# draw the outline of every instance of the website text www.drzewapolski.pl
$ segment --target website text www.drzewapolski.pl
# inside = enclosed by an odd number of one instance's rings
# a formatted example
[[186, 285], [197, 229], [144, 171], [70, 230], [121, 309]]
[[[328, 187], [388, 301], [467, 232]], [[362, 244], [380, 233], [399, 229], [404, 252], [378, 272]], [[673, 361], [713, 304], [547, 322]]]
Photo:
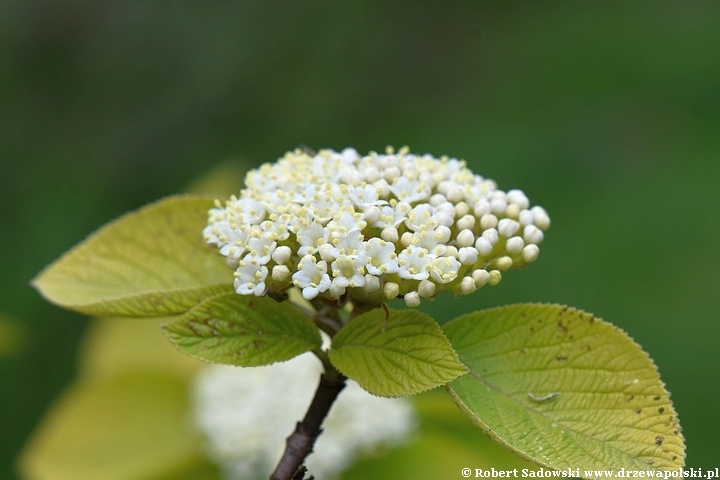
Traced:
[[463, 468], [461, 472], [462, 477], [467, 478], [471, 477], [476, 478], [579, 478], [659, 478], [667, 480], [673, 478], [702, 478], [707, 480], [714, 479], [720, 479], [720, 468], [704, 470], [700, 468], [684, 468], [672, 470], [629, 470], [623, 469], [617, 470], [586, 470], [578, 468], [570, 468], [563, 470], [550, 470], [542, 468], [538, 470], [524, 469], [498, 470], [493, 468], [489, 469], [479, 469]]

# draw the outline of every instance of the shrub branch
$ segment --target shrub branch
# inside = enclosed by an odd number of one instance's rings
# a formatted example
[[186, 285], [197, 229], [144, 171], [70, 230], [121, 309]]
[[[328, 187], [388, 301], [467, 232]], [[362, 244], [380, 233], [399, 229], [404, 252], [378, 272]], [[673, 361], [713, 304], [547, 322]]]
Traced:
[[270, 478], [274, 480], [290, 480], [299, 468], [306, 457], [312, 452], [314, 444], [321, 432], [321, 426], [333, 403], [345, 385], [346, 378], [335, 369], [326, 365], [326, 371], [321, 375], [319, 385], [311, 404], [302, 422], [297, 423], [295, 431], [287, 438], [285, 451], [276, 469]]

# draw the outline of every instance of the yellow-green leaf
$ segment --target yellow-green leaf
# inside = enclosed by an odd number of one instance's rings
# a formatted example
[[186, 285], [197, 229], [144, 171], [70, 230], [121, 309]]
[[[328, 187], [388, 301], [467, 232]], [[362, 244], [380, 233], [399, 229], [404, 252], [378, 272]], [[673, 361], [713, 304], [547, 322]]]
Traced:
[[543, 466], [557, 469], [580, 468], [579, 476], [589, 478], [597, 475], [583, 470], [654, 469], [676, 469], [684, 465], [684, 444], [676, 414], [654, 364], [643, 350], [620, 329], [588, 313], [564, 306], [528, 304], [496, 308], [462, 316], [445, 325], [444, 330], [464, 364], [471, 372], [449, 384], [451, 393], [460, 408], [490, 436], [522, 456]]
[[[522, 476], [521, 470], [538, 470], [538, 466], [522, 459], [505, 448], [493, 442], [484, 435], [478, 435], [477, 430], [440, 389], [419, 394], [412, 398], [417, 418], [417, 430], [404, 442], [392, 449], [381, 449], [360, 460], [342, 475], [342, 480], [428, 480], [463, 479], [463, 469], [471, 467], [470, 478], [476, 478], [476, 469], [491, 472], [491, 468], [504, 471], [518, 469], [518, 477]], [[504, 475], [503, 480], [508, 478]]]
[[[212, 464], [208, 459], [201, 458], [191, 465], [184, 465], [181, 469], [147, 480], [225, 480], [226, 478], [220, 471], [217, 465]], [[129, 480], [136, 480], [134, 479], [126, 479]], [[136, 479], [139, 480], [146, 480], [144, 479]]]
[[139, 373], [77, 383], [54, 405], [20, 457], [19, 465], [23, 478], [38, 480], [142, 480], [160, 478], [179, 478], [185, 470], [191, 471], [204, 463], [201, 439], [188, 423], [189, 399], [185, 382], [168, 376]]
[[185, 312], [204, 299], [232, 289], [233, 278], [221, 255], [203, 242], [202, 233], [207, 221], [207, 211], [214, 204], [210, 198], [193, 196], [174, 196], [159, 201], [127, 214], [106, 225], [43, 270], [33, 281], [33, 285], [50, 301], [63, 307], [94, 316], [160, 316]]
[[241, 366], [258, 366], [286, 360], [305, 352], [321, 346], [322, 340], [319, 331], [309, 318], [298, 311], [288, 302], [279, 303], [268, 297], [242, 296], [235, 293], [231, 293], [208, 299], [188, 312], [177, 320], [162, 327], [164, 333], [177, 348], [183, 352], [201, 359], [217, 363]]
[[24, 348], [26, 339], [26, 332], [24, 328], [20, 323], [1, 314], [0, 315], [0, 357], [13, 357], [18, 355]]
[[356, 381], [367, 391], [378, 396], [393, 397], [412, 395], [446, 383], [467, 372], [435, 321], [426, 315], [415, 310], [390, 310], [388, 314], [383, 309], [375, 309], [360, 315], [345, 325], [334, 338], [329, 354], [330, 359], [334, 366], [347, 377]]
[[123, 317], [93, 319], [87, 329], [80, 349], [79, 360], [80, 373], [84, 379], [108, 377], [136, 372], [146, 372], [160, 373], [182, 379], [191, 379], [198, 369], [204, 367], [205, 363], [181, 353], [169, 343], [161, 332], [160, 325], [180, 318], [175, 316], [138, 319]]

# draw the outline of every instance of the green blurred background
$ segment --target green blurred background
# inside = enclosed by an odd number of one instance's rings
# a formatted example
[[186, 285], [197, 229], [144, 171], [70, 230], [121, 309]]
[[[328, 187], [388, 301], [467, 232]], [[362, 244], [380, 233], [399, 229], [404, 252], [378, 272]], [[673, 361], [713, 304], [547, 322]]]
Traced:
[[102, 224], [128, 210], [177, 191], [219, 163], [233, 158], [254, 165], [273, 160], [302, 143], [314, 148], [354, 146], [361, 152], [408, 144], [413, 152], [464, 157], [475, 172], [496, 180], [502, 189], [520, 188], [554, 220], [537, 263], [525, 271], [508, 273], [501, 284], [460, 300], [441, 298], [424, 308], [442, 322], [473, 309], [524, 301], [559, 302], [583, 308], [619, 325], [652, 354], [673, 397], [687, 441], [689, 466], [709, 468], [720, 465], [719, 408], [720, 216], [715, 210], [720, 200], [720, 2], [423, 2], [153, 2], [0, 2], [0, 312], [20, 327], [23, 348], [0, 360], [0, 478], [13, 478], [13, 460], [47, 407], [75, 375], [75, 352], [87, 320], [47, 304], [27, 283], [41, 268]]

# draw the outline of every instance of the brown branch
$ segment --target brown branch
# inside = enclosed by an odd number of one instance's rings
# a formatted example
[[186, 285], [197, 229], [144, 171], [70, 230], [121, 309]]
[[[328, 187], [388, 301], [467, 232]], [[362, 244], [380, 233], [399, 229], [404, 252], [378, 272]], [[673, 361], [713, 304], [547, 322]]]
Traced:
[[303, 465], [301, 465], [293, 476], [291, 480], [315, 480], [314, 476], [310, 475], [310, 477], [306, 478], [305, 475], [307, 472], [307, 468]]
[[319, 385], [315, 395], [303, 421], [297, 424], [295, 431], [287, 438], [286, 449], [276, 469], [270, 478], [272, 480], [291, 480], [304, 460], [312, 451], [314, 443], [322, 431], [321, 426], [333, 403], [345, 385], [346, 378], [332, 367], [321, 375]]

